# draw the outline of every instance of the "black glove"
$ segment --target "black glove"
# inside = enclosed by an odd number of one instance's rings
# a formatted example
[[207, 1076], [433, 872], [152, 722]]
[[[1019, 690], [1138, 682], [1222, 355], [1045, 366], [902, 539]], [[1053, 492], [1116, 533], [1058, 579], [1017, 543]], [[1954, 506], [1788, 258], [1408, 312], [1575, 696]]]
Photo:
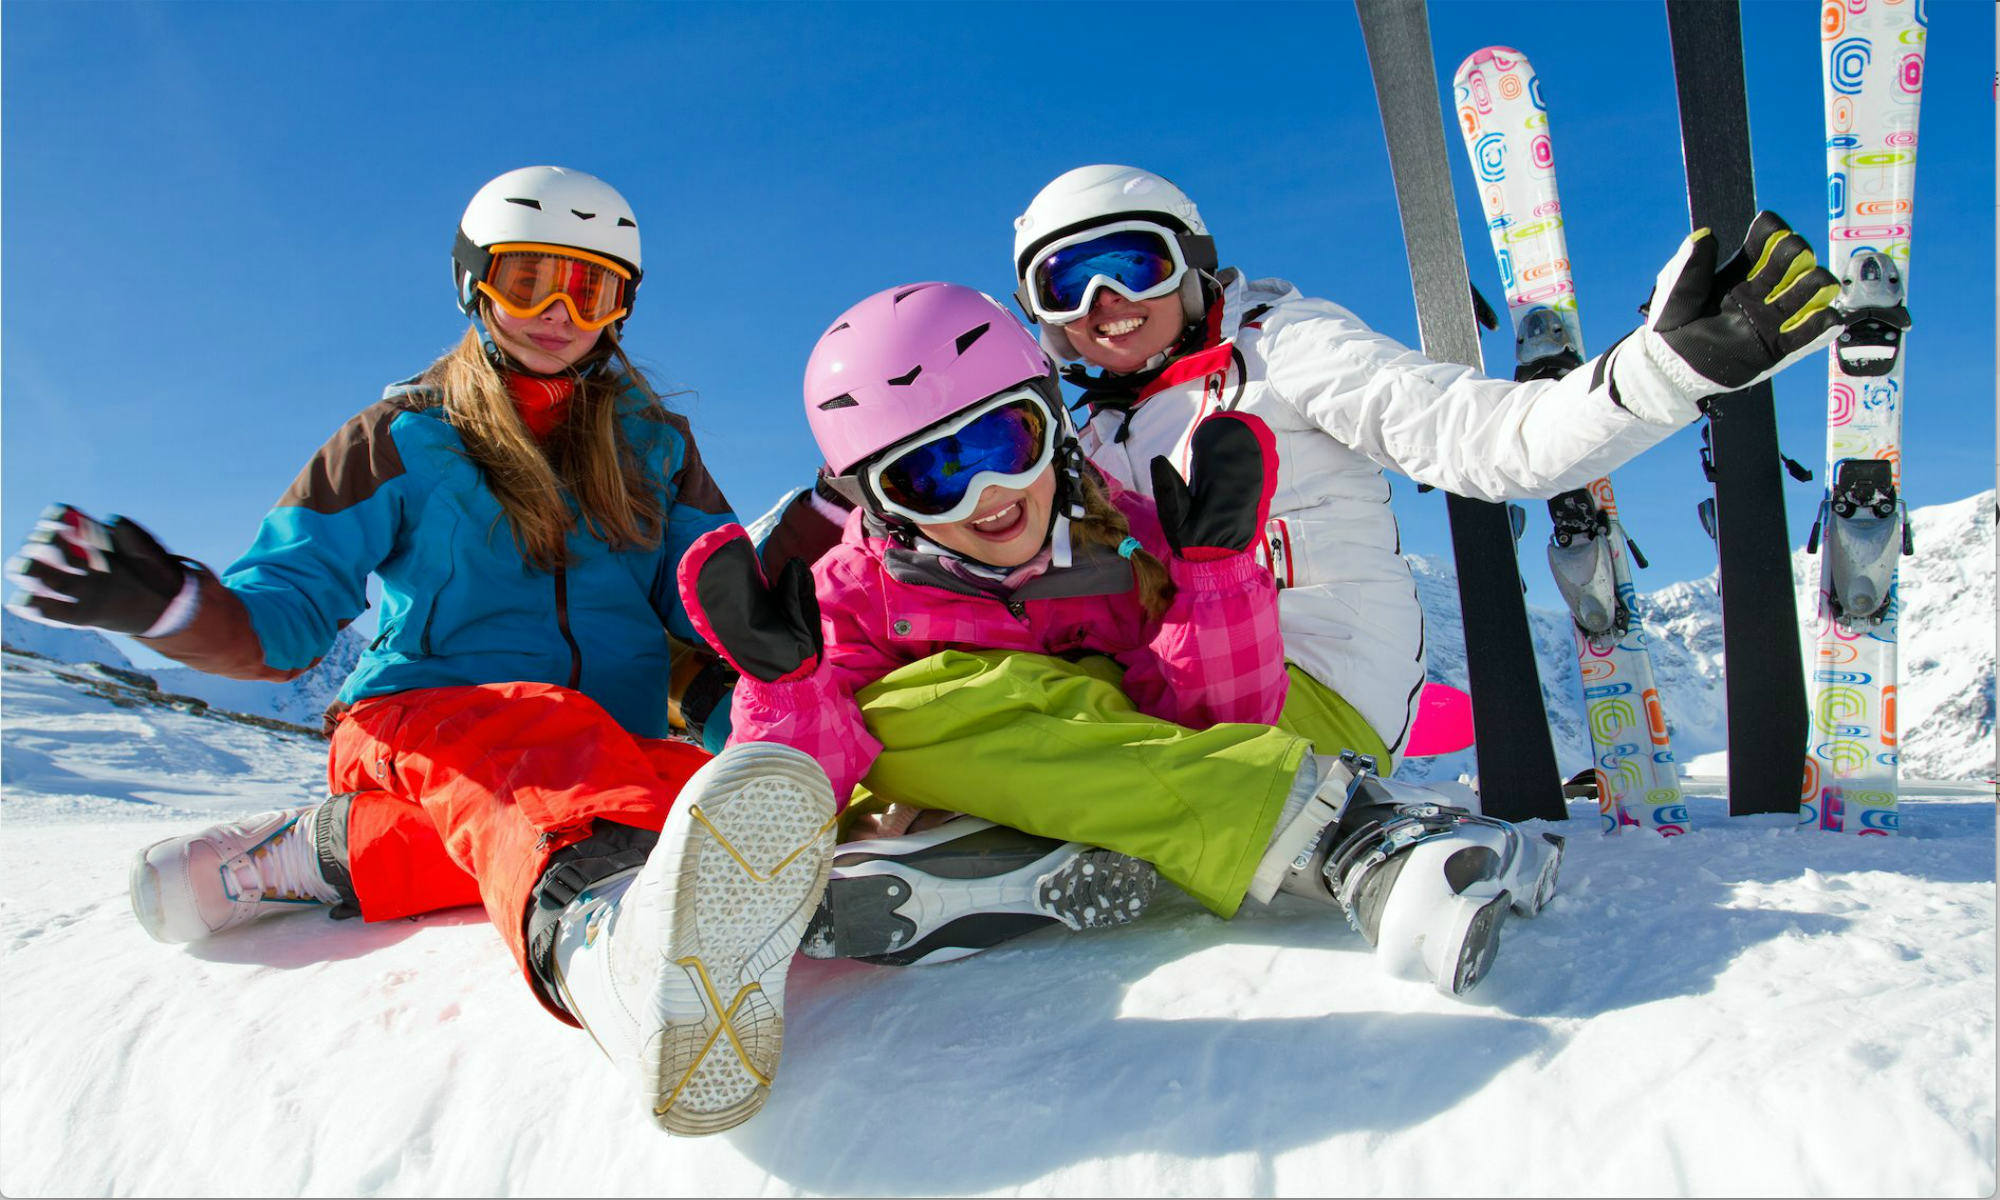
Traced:
[[45, 510], [25, 545], [7, 567], [9, 580], [22, 589], [7, 606], [11, 612], [43, 623], [92, 627], [130, 635], [143, 635], [154, 628], [188, 583], [188, 565], [164, 549], [141, 525], [116, 515], [105, 525], [67, 504], [57, 504]]
[[774, 585], [767, 582], [755, 549], [743, 527], [731, 524], [704, 535], [694, 543], [678, 567], [679, 591], [693, 624], [713, 648], [741, 673], [766, 682], [783, 682], [807, 676], [816, 668], [823, 646], [818, 602], [808, 564], [796, 557], [785, 562]]
[[1658, 278], [1642, 333], [1649, 354], [1695, 398], [1739, 391], [1766, 380], [1791, 363], [1826, 345], [1836, 336], [1842, 320], [1832, 306], [1840, 288], [1832, 274], [1819, 265], [1809, 244], [1773, 212], [1759, 212], [1737, 254], [1717, 269], [1715, 240], [1706, 228], [1693, 232]]
[[1195, 428], [1190, 449], [1191, 490], [1165, 456], [1155, 456], [1150, 463], [1155, 505], [1166, 536], [1177, 556], [1188, 561], [1210, 560], [1245, 551], [1261, 539], [1275, 485], [1277, 455], [1270, 430], [1258, 417], [1238, 412], [1222, 412], [1205, 419]]

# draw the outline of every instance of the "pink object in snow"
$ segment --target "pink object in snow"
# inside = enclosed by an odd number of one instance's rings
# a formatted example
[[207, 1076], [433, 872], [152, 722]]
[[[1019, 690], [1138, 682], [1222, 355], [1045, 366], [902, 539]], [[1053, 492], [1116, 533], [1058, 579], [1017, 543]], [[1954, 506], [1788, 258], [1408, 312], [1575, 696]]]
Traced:
[[1452, 753], [1470, 747], [1475, 739], [1470, 695], [1463, 691], [1437, 682], [1426, 682], [1419, 696], [1417, 713], [1409, 740], [1403, 752], [1404, 757], [1422, 757]]

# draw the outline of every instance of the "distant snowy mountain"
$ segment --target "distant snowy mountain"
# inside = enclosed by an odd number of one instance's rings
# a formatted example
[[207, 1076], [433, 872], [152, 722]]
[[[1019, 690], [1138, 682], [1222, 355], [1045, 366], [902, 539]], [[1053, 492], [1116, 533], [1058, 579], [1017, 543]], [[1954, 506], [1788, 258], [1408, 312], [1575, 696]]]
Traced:
[[[317, 729], [324, 711], [355, 666], [365, 644], [356, 628], [342, 630], [326, 656], [308, 673], [288, 683], [267, 683], [230, 679], [183, 667], [155, 668], [138, 673], [152, 680], [161, 692], [198, 699], [218, 709], [272, 719]], [[1, 631], [6, 646], [68, 663], [99, 663], [126, 671], [134, 670], [131, 661], [107, 638], [91, 630], [48, 626], [6, 613]]]
[[96, 662], [127, 670], [132, 666], [127, 656], [106, 637], [95, 630], [48, 625], [18, 617], [13, 612], [0, 612], [0, 637], [8, 647], [25, 650], [46, 658], [75, 663]]
[[317, 729], [324, 711], [330, 705], [366, 647], [362, 634], [351, 626], [338, 634], [332, 647], [313, 669], [289, 683], [269, 683], [228, 679], [182, 666], [149, 671], [164, 690], [198, 697], [221, 709], [267, 716]]
[[[1913, 555], [1900, 565], [1902, 770], [1907, 778], [1950, 779], [1988, 778], [1995, 774], [1995, 493], [1991, 492], [1911, 512]], [[1648, 635], [1676, 758], [1682, 762], [1727, 748], [1721, 612], [1716, 575], [1641, 593], [1639, 610]], [[1566, 613], [1531, 607], [1530, 618], [1559, 767], [1565, 777], [1589, 765], [1591, 749], [1581, 717], [1581, 687]], [[1468, 680], [1455, 576], [1449, 561], [1411, 555], [1419, 596], [1426, 612], [1430, 677], [1463, 688]], [[1800, 549], [1792, 560], [1803, 662], [1811, 663], [1819, 559]], [[1401, 773], [1412, 779], [1453, 778], [1476, 771], [1469, 753], [1407, 763]], [[1523, 545], [1522, 570], [1541, 570], [1539, 546]]]

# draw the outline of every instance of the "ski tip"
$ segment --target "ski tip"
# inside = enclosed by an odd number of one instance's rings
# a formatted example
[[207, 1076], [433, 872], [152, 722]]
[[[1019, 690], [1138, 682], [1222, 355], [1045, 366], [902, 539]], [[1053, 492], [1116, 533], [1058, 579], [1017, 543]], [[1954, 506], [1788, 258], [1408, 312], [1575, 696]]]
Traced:
[[1480, 48], [1465, 58], [1455, 72], [1455, 79], [1464, 80], [1474, 68], [1484, 63], [1492, 63], [1496, 68], [1504, 71], [1526, 62], [1526, 56], [1512, 47], [1497, 44]]

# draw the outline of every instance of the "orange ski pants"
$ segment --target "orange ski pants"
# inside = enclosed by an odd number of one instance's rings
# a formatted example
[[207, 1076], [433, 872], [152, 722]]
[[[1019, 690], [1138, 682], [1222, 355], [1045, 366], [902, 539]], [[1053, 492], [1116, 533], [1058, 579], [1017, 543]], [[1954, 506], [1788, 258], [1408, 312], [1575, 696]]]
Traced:
[[658, 831], [680, 789], [711, 756], [690, 744], [635, 736], [581, 692], [549, 684], [517, 682], [414, 690], [358, 702], [343, 715], [331, 737], [328, 780], [332, 794], [352, 793], [347, 847], [352, 884], [365, 920], [380, 921], [475, 903], [483, 905], [542, 1004], [568, 1023], [576, 1023], [544, 999], [527, 964], [525, 926], [530, 896], [552, 853], [585, 837], [598, 818]]

